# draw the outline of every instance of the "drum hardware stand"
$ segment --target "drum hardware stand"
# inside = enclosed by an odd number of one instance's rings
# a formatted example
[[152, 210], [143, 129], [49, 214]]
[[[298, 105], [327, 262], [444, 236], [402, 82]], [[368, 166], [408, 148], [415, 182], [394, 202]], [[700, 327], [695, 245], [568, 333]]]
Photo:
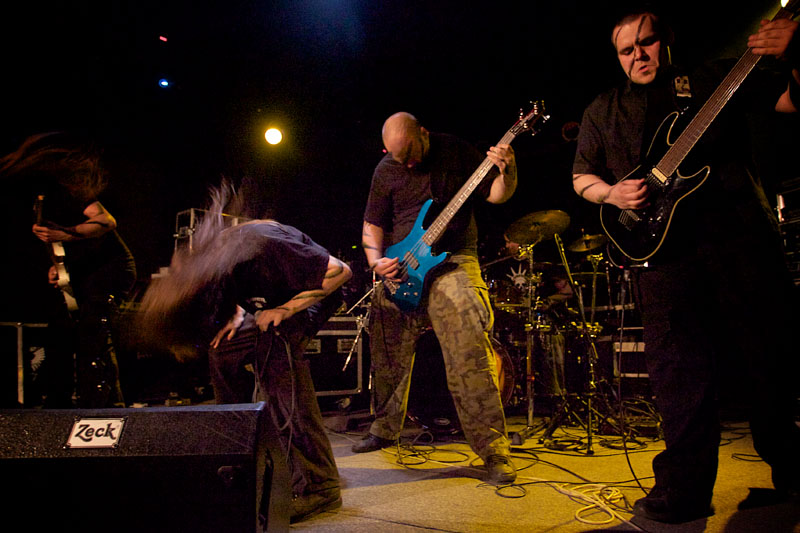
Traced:
[[595, 324], [596, 297], [597, 291], [596, 283], [598, 272], [598, 266], [603, 258], [602, 254], [592, 254], [588, 256], [588, 258], [592, 265], [593, 272], [592, 273], [592, 294], [590, 310], [590, 324]]
[[526, 427], [519, 432], [515, 432], [510, 435], [512, 444], [520, 445], [538, 430], [534, 425], [534, 384], [535, 378], [533, 368], [533, 336], [535, 331], [540, 331], [545, 327], [550, 327], [542, 324], [534, 314], [539, 302], [536, 293], [536, 288], [541, 281], [541, 274], [533, 271], [533, 258], [532, 249], [539, 241], [520, 248], [520, 256], [528, 258], [528, 285], [527, 290], [528, 294], [527, 317], [524, 327], [526, 333], [525, 378], [527, 402], [526, 421]]
[[[604, 395], [598, 395], [597, 380], [595, 365], [598, 357], [594, 340], [600, 328], [592, 322], [587, 325], [582, 293], [579, 286], [575, 283], [568, 265], [560, 236], [556, 233], [555, 238], [558, 249], [567, 274], [568, 281], [577, 297], [581, 322], [580, 327], [580, 334], [585, 346], [586, 360], [588, 371], [587, 391], [582, 394], [577, 394], [578, 401], [586, 407], [586, 421], [581, 420], [576, 410], [570, 404], [570, 395], [565, 395], [556, 415], [551, 420], [545, 432], [539, 442], [548, 447], [555, 447], [552, 437], [553, 433], [562, 422], [565, 417], [573, 417], [586, 430], [587, 436], [586, 455], [593, 455], [593, 429], [595, 425], [594, 417], [600, 417], [597, 423], [597, 427], [611, 418], [610, 406]], [[598, 256], [594, 256], [592, 260], [594, 268], [593, 285], [593, 299], [592, 318], [594, 315], [594, 282], [597, 270]], [[603, 415], [595, 407], [595, 402], [598, 398], [609, 414]]]
[[532, 248], [539, 243], [556, 235], [567, 228], [569, 224], [569, 216], [565, 212], [558, 210], [551, 210], [531, 213], [522, 217], [514, 222], [506, 229], [504, 236], [508, 242], [516, 243], [520, 245], [521, 258], [527, 254], [529, 272], [531, 277], [528, 284], [528, 313], [526, 327], [526, 381], [527, 403], [527, 427], [520, 432], [511, 435], [513, 444], [521, 444], [529, 436], [535, 432], [533, 415], [534, 411], [534, 376], [532, 360], [533, 356], [533, 333], [536, 328], [543, 326], [538, 320], [534, 320], [534, 312], [537, 308], [538, 302], [536, 296], [535, 287], [541, 280], [541, 273], [534, 284]]

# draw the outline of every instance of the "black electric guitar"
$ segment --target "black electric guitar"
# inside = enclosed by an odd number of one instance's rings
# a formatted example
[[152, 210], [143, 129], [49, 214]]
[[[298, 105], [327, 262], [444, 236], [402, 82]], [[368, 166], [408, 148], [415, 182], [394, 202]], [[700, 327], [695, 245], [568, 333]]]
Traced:
[[[431, 224], [427, 230], [423, 228], [424, 219], [432, 204], [430, 199], [424, 203], [410, 233], [401, 241], [387, 248], [385, 256], [389, 258], [399, 258], [399, 276], [403, 281], [399, 283], [388, 281], [383, 282], [389, 298], [402, 310], [408, 312], [414, 310], [422, 299], [425, 279], [429, 271], [444, 261], [449, 256], [447, 252], [434, 256], [431, 252], [431, 247], [445, 231], [450, 221], [482, 181], [494, 164], [487, 157]], [[519, 134], [527, 130], [536, 135], [540, 127], [550, 118], [544, 112], [542, 102], [536, 102], [529, 113], [521, 117], [506, 133], [498, 143], [508, 144]]]
[[[58, 241], [54, 242], [46, 243], [49, 255], [57, 273], [57, 286], [61, 291], [69, 312], [74, 314], [78, 309], [77, 301], [74, 296], [73, 290], [70, 284], [70, 278], [65, 261], [65, 253], [63, 243]], [[34, 210], [34, 218], [37, 225], [43, 225], [43, 209], [44, 195], [39, 195], [35, 201]]]
[[[710, 125], [753, 69], [761, 57], [754, 54], [748, 49], [710, 97], [679, 135], [675, 136], [681, 114], [674, 112], [667, 116], [660, 125], [646, 154], [645, 161], [621, 180], [644, 179], [649, 191], [649, 205], [641, 209], [620, 209], [606, 203], [600, 207], [601, 224], [606, 234], [625, 256], [635, 261], [646, 261], [658, 251], [665, 239], [678, 204], [702, 185], [712, 170], [708, 165], [690, 175], [683, 175], [678, 168]], [[800, 5], [800, 0], [790, 0], [785, 8], [780, 10], [772, 19], [792, 18]]]

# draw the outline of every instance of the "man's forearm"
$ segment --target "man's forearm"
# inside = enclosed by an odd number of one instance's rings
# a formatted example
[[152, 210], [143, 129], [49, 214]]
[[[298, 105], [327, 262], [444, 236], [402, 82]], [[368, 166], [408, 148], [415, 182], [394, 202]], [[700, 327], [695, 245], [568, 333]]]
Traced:
[[320, 289], [315, 289], [299, 293], [278, 308], [288, 311], [292, 315], [309, 307], [319, 302], [339, 288], [352, 277], [352, 272], [348, 265], [333, 256], [330, 256], [327, 270]]
[[362, 231], [362, 246], [370, 269], [374, 269], [375, 265], [379, 259], [383, 258], [383, 252], [382, 248], [384, 235], [382, 228], [364, 221]]
[[603, 204], [608, 197], [610, 186], [598, 176], [590, 174], [577, 174], [573, 176], [573, 186], [576, 193], [583, 198], [593, 203], [599, 204]]

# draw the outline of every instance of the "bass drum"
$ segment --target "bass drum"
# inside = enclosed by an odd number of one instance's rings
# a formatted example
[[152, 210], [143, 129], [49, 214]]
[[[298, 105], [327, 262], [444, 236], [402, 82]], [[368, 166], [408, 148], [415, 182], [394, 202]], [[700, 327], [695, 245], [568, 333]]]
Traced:
[[[409, 393], [408, 408], [408, 417], [435, 433], [450, 434], [461, 433], [461, 428], [453, 400], [446, 382], [446, 374], [440, 345], [437, 338], [432, 330], [427, 330], [419, 339], [416, 346], [416, 353]], [[516, 374], [513, 362], [507, 351], [499, 341], [492, 337], [491, 342], [494, 350], [502, 405], [508, 408], [513, 398], [516, 385]]]

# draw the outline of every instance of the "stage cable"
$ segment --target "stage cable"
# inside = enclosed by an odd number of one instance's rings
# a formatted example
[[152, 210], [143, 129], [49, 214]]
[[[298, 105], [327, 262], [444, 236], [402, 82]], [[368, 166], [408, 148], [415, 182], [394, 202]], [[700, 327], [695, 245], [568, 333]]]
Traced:
[[[272, 420], [279, 434], [288, 428], [288, 435], [286, 445], [286, 464], [290, 472], [292, 471], [291, 454], [291, 447], [293, 439], [294, 429], [292, 421], [296, 408], [297, 399], [296, 378], [289, 342], [281, 336], [274, 326], [270, 326], [272, 331], [269, 337], [269, 345], [264, 358], [263, 366], [259, 368], [258, 358], [254, 358], [254, 367], [256, 379], [256, 386], [254, 392], [254, 400], [267, 397], [267, 392], [261, 388], [261, 384], [271, 356], [276, 337], [283, 343], [289, 367], [289, 374], [291, 382], [291, 399], [289, 412], [284, 414], [286, 421], [281, 425], [277, 411], [278, 406], [274, 406], [272, 402], [267, 402]], [[258, 346], [263, 336], [261, 332], [257, 332], [254, 352], [258, 354]]]

